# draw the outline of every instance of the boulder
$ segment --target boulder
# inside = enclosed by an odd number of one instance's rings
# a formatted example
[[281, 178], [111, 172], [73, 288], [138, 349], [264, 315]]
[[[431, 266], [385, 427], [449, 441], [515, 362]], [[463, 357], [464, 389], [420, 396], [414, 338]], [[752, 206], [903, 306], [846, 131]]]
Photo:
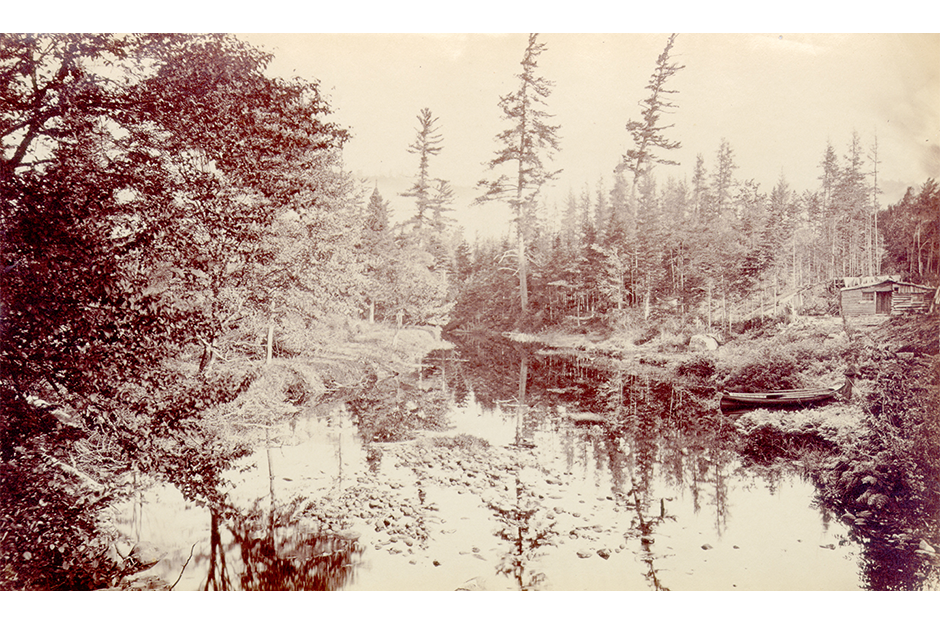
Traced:
[[690, 352], [696, 352], [713, 351], [717, 349], [719, 345], [718, 340], [713, 336], [706, 334], [697, 334], [690, 337], [689, 348], [688, 346]]

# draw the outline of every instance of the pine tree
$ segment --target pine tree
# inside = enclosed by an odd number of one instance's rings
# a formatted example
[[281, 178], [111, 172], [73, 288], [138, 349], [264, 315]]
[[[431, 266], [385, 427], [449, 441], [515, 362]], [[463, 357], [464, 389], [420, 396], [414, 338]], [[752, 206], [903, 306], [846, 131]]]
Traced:
[[417, 116], [419, 126], [416, 130], [416, 139], [408, 148], [408, 152], [419, 156], [419, 164], [415, 180], [411, 188], [401, 196], [415, 198], [416, 204], [416, 213], [413, 218], [414, 228], [420, 240], [429, 219], [428, 213], [432, 208], [432, 186], [434, 182], [429, 173], [429, 162], [431, 157], [441, 153], [443, 139], [437, 126], [439, 119], [433, 116], [429, 108], [423, 108]]
[[836, 153], [831, 143], [827, 141], [826, 149], [820, 165], [822, 172], [819, 178], [821, 185], [821, 200], [822, 206], [821, 217], [824, 221], [821, 225], [827, 249], [829, 271], [828, 276], [830, 280], [835, 278], [836, 270], [838, 236], [836, 230], [838, 215], [833, 206], [833, 195], [840, 172]]
[[382, 198], [377, 185], [370, 197], [369, 204], [367, 205], [365, 217], [365, 226], [367, 231], [367, 235], [378, 235], [387, 234], [389, 223], [388, 210], [389, 206], [387, 201]]
[[844, 163], [839, 172], [832, 193], [833, 211], [839, 227], [834, 228], [838, 241], [838, 249], [842, 275], [857, 275], [865, 271], [863, 258], [866, 250], [865, 237], [870, 203], [865, 180], [866, 175], [863, 169], [863, 156], [861, 142], [857, 132], [853, 132], [848, 152], [844, 157]]
[[707, 174], [704, 162], [704, 158], [701, 154], [697, 154], [696, 159], [696, 163], [693, 171], [692, 184], [692, 198], [693, 214], [700, 217], [704, 217], [707, 213], [708, 197], [708, 191]]
[[726, 139], [722, 137], [717, 154], [716, 168], [713, 177], [713, 183], [712, 187], [714, 194], [715, 210], [716, 214], [721, 215], [729, 204], [731, 200], [735, 184], [733, 173], [737, 166], [734, 162], [733, 150]]
[[633, 187], [636, 188], [639, 178], [649, 174], [654, 164], [677, 165], [678, 163], [655, 154], [653, 150], [674, 150], [681, 147], [681, 142], [668, 140], [662, 133], [673, 125], [660, 126], [660, 116], [677, 106], [667, 98], [678, 91], [665, 88], [666, 81], [685, 66], [670, 62], [670, 52], [678, 34], [671, 34], [665, 48], [658, 58], [656, 66], [647, 86], [650, 94], [641, 104], [641, 121], [629, 120], [626, 126], [635, 146], [627, 151], [622, 160], [620, 167], [633, 173]]
[[516, 226], [520, 304], [523, 315], [528, 313], [528, 271], [527, 246], [537, 206], [537, 199], [543, 185], [556, 178], [560, 171], [547, 170], [542, 157], [550, 159], [559, 148], [558, 127], [546, 122], [551, 115], [544, 110], [546, 99], [551, 93], [553, 83], [536, 75], [538, 57], [546, 48], [534, 33], [529, 35], [528, 42], [521, 64], [523, 68], [518, 89], [500, 98], [499, 106], [505, 119], [511, 123], [510, 127], [497, 135], [497, 140], [503, 146], [488, 163], [490, 172], [509, 164], [515, 168], [511, 176], [501, 172], [494, 178], [480, 180], [477, 186], [485, 191], [476, 201], [480, 203], [490, 201], [500, 201], [508, 204]]
[[882, 163], [878, 159], [878, 141], [876, 136], [869, 151], [869, 159], [872, 164], [872, 196], [871, 200], [872, 208], [872, 217], [869, 223], [869, 235], [867, 239], [868, 249], [869, 275], [880, 274], [881, 256], [880, 247], [878, 239], [878, 225], [877, 221], [879, 208], [878, 203], [878, 197], [882, 192], [878, 185], [878, 165]]

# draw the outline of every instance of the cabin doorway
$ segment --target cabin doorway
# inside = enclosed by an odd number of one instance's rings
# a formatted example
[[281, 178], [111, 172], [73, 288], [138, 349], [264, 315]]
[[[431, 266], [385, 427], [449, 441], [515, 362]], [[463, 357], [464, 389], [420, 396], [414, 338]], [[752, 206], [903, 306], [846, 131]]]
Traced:
[[876, 314], [891, 314], [891, 291], [885, 292], [876, 292]]

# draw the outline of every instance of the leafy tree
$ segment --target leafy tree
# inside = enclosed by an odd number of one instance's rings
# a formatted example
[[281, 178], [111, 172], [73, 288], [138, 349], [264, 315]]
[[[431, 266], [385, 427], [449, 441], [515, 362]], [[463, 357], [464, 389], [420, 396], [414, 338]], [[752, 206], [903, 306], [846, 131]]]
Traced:
[[549, 158], [559, 149], [558, 126], [550, 125], [546, 120], [551, 116], [543, 109], [554, 83], [536, 75], [538, 58], [547, 46], [537, 41], [537, 34], [529, 34], [528, 43], [522, 59], [522, 73], [518, 75], [520, 82], [517, 90], [501, 97], [499, 104], [504, 119], [510, 122], [511, 126], [497, 135], [497, 140], [503, 146], [488, 163], [489, 170], [494, 171], [508, 165], [515, 167], [512, 174], [501, 173], [492, 178], [481, 180], [477, 185], [485, 191], [476, 202], [498, 201], [508, 203], [516, 228], [520, 308], [523, 315], [528, 313], [528, 275], [527, 244], [535, 216], [538, 194], [545, 183], [556, 178], [560, 171], [547, 170], [542, 157]]
[[[3, 295], [0, 349], [0, 439], [5, 483], [46, 483], [52, 498], [94, 514], [95, 506], [78, 504], [85, 492], [61, 478], [65, 458], [84, 483], [96, 483], [107, 491], [110, 476], [134, 464], [163, 465], [170, 475], [180, 471], [176, 461], [150, 453], [155, 435], [169, 436], [207, 409], [234, 397], [242, 380], [198, 375], [191, 354], [201, 352], [204, 373], [215, 342], [246, 308], [268, 313], [272, 304], [260, 284], [271, 286], [278, 260], [270, 239], [291, 209], [316, 230], [346, 196], [319, 196], [323, 188], [341, 189], [345, 183], [336, 174], [335, 150], [345, 142], [346, 132], [322, 118], [329, 112], [314, 83], [270, 79], [263, 74], [270, 57], [227, 35], [2, 35], [0, 39], [0, 196], [3, 202], [0, 285]], [[33, 567], [11, 559], [23, 550], [8, 547], [7, 538], [40, 540], [43, 534], [31, 508], [18, 506], [13, 517], [3, 515], [2, 567], [21, 571], [19, 586], [97, 587], [109, 580], [101, 577], [66, 580], [62, 561], [36, 557]], [[77, 438], [100, 445], [108, 460], [72, 466]], [[307, 275], [332, 282], [337, 273], [315, 270], [334, 265], [344, 276], [356, 270], [326, 251]], [[57, 417], [40, 400], [67, 407]], [[61, 571], [57, 578], [43, 577], [37, 569]], [[325, 240], [307, 236], [305, 244], [314, 247]], [[64, 552], [70, 536], [55, 536]]]

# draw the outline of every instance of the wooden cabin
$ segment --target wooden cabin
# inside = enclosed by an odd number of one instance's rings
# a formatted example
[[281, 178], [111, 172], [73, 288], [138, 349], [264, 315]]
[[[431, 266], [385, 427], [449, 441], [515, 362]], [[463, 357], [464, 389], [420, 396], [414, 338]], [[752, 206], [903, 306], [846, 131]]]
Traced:
[[927, 311], [934, 295], [934, 288], [926, 286], [903, 282], [898, 279], [889, 278], [867, 283], [863, 282], [840, 289], [842, 315], [847, 318], [870, 316], [885, 316]]

